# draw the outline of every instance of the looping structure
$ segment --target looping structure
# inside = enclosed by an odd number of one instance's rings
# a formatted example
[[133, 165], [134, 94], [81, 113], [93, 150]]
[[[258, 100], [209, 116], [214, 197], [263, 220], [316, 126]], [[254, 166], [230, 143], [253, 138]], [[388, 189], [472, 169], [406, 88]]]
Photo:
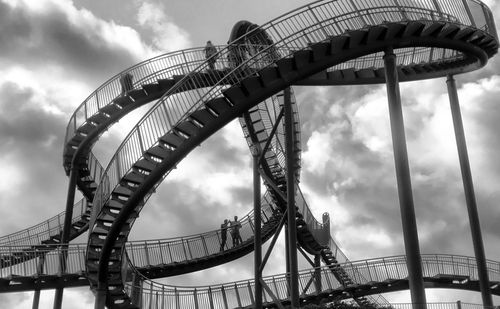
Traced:
[[[66, 286], [84, 285], [88, 281], [93, 291], [104, 296], [109, 308], [134, 308], [168, 302], [168, 308], [224, 308], [253, 306], [252, 283], [248, 281], [210, 287], [186, 288], [164, 286], [151, 282], [148, 292], [137, 287], [152, 279], [182, 274], [226, 263], [249, 253], [254, 249], [254, 216], [262, 218], [262, 241], [269, 239], [283, 226], [287, 209], [287, 191], [285, 133], [282, 125], [284, 100], [282, 91], [293, 85], [352, 85], [386, 83], [384, 56], [395, 55], [399, 81], [413, 81], [465, 73], [483, 67], [498, 50], [498, 39], [490, 10], [478, 0], [362, 1], [338, 0], [321, 0], [299, 8], [260, 26], [247, 21], [238, 22], [232, 29], [228, 46], [217, 46], [217, 53], [208, 60], [202, 47], [165, 54], [138, 64], [113, 77], [88, 97], [75, 111], [67, 126], [63, 157], [64, 168], [70, 179], [70, 187], [77, 186], [85, 197], [65, 215], [73, 220], [65, 233], [61, 226], [38, 233], [44, 240], [35, 242], [29, 235], [35, 227], [0, 240], [3, 245], [17, 245], [26, 258], [20, 259], [11, 254], [2, 259], [2, 267], [10, 267], [33, 260], [46, 260], [61, 243], [65, 244], [63, 273], [71, 274], [71, 251], [84, 256], [84, 266], [66, 278]], [[242, 221], [242, 243], [232, 248], [221, 246], [220, 231], [153, 242], [126, 242], [135, 221], [156, 188], [191, 151], [231, 121], [238, 117], [251, 152], [260, 157], [259, 172], [268, 191], [262, 196], [261, 214], [250, 212]], [[323, 276], [337, 282], [323, 286], [312, 279], [303, 287], [302, 300], [353, 298], [361, 305], [376, 307], [387, 303], [368, 295], [407, 288], [402, 257], [391, 260], [399, 271], [382, 274], [378, 267], [387, 265], [383, 259], [350, 264], [330, 236], [329, 218], [326, 213], [321, 223], [313, 216], [298, 186], [300, 171], [300, 125], [298, 112], [292, 93], [293, 153], [297, 238], [302, 250], [321, 257], [325, 265]], [[137, 108], [153, 101], [157, 101], [127, 136], [105, 168], [92, 153], [92, 148], [100, 136], [114, 123]], [[286, 285], [286, 277], [275, 276], [265, 279], [274, 282], [275, 291], [267, 291], [269, 307], [288, 297], [281, 284]], [[439, 287], [457, 287], [453, 281], [427, 279], [440, 274], [426, 268], [426, 280]], [[73, 246], [66, 243], [88, 230], [89, 236], [86, 246]], [[454, 265], [448, 256], [431, 256], [427, 265], [446, 263]], [[27, 288], [32, 288], [37, 284], [51, 288], [59, 285], [25, 279]], [[322, 272], [309, 272], [299, 274], [306, 281]], [[458, 287], [477, 290], [477, 284]], [[491, 291], [499, 295], [498, 286]]]

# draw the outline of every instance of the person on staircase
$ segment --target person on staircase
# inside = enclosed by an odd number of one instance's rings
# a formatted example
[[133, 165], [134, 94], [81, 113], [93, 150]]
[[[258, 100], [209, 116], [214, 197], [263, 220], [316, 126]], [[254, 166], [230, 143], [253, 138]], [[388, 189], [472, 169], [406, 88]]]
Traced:
[[133, 90], [133, 75], [128, 72], [126, 73], [121, 75], [119, 80], [121, 85], [121, 96], [125, 96], [126, 95], [128, 91]]
[[217, 51], [216, 47], [212, 44], [210, 40], [206, 42], [207, 43], [205, 47], [205, 56], [208, 62], [209, 68], [210, 70], [214, 70], [217, 57], [215, 56], [214, 56], [217, 52]]
[[225, 249], [227, 238], [227, 231], [229, 223], [229, 219], [225, 219], [221, 226], [220, 233], [221, 231], [221, 240], [220, 251], [224, 251]]
[[233, 243], [233, 247], [238, 245], [242, 243], [242, 238], [240, 234], [240, 230], [242, 226], [240, 222], [238, 221], [238, 217], [236, 216], [234, 216], [234, 221], [231, 221], [231, 234]]

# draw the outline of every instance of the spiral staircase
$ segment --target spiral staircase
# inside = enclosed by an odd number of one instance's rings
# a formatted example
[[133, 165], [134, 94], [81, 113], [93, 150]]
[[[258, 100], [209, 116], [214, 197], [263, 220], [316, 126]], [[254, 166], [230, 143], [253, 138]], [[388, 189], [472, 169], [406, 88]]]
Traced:
[[[321, 0], [299, 8], [260, 26], [244, 21], [237, 23], [231, 33], [229, 46], [218, 46], [215, 70], [210, 67], [201, 47], [167, 54], [145, 61], [115, 76], [89, 96], [75, 111], [67, 127], [63, 155], [63, 167], [85, 197], [74, 206], [69, 239], [73, 239], [88, 230], [88, 244], [61, 246], [63, 213], [29, 229], [0, 238], [1, 291], [15, 291], [90, 284], [92, 291], [105, 293], [107, 306], [114, 308], [138, 308], [167, 299], [177, 308], [181, 308], [181, 293], [197, 307], [223, 308], [252, 306], [251, 281], [194, 289], [163, 286], [148, 280], [201, 270], [236, 259], [253, 251], [253, 227], [247, 223], [243, 228], [244, 243], [220, 251], [220, 231], [163, 240], [126, 243], [133, 225], [150, 196], [170, 172], [191, 151], [232, 120], [239, 118], [249, 146], [261, 149], [260, 173], [268, 190], [263, 197], [263, 241], [269, 239], [283, 223], [283, 215], [287, 210], [285, 169], [280, 92], [293, 85], [353, 85], [385, 83], [383, 56], [387, 50], [393, 50], [397, 58], [398, 77], [402, 81], [413, 81], [464, 73], [481, 68], [498, 51], [498, 39], [490, 10], [481, 1], [465, 0], [452, 4], [445, 0], [425, 0], [404, 4], [397, 1], [368, 1], [355, 4], [347, 0]], [[385, 300], [370, 298], [372, 294], [409, 288], [400, 257], [397, 272], [374, 277], [378, 265], [376, 261], [348, 262], [329, 235], [329, 225], [320, 224], [313, 216], [298, 186], [296, 186], [297, 230], [299, 244], [306, 252], [321, 256], [326, 266], [322, 270], [322, 278], [333, 278], [327, 285], [313, 284], [311, 271], [300, 274], [310, 282], [303, 287], [302, 300], [353, 298], [362, 306], [386, 305]], [[149, 111], [127, 136], [105, 169], [92, 153], [92, 147], [109, 127], [132, 111], [148, 103], [154, 104]], [[434, 263], [425, 264], [427, 285], [478, 290], [474, 274], [428, 268], [443, 264], [440, 255]], [[266, 293], [268, 307], [287, 302], [288, 296], [277, 282], [284, 278], [266, 278], [274, 288], [273, 295]], [[300, 178], [300, 139], [294, 146], [295, 182]], [[63, 250], [69, 267], [61, 274], [53, 261]], [[126, 74], [133, 75], [133, 83], [125, 90], [119, 80]], [[295, 135], [300, 136], [297, 107], [293, 102]], [[141, 306], [131, 296], [138, 288], [143, 294]], [[498, 279], [492, 279], [491, 292], [499, 295]], [[493, 265], [489, 270], [493, 278], [498, 278], [498, 267]], [[254, 215], [251, 211], [242, 221], [251, 222]], [[213, 302], [218, 292], [222, 296], [219, 306]], [[139, 277], [142, 284], [135, 287], [131, 280]], [[229, 290], [234, 294], [234, 302], [229, 306]], [[202, 295], [209, 301], [203, 305], [197, 301]], [[146, 283], [152, 287], [145, 293], [142, 288]], [[466, 270], [475, 269], [469, 263]]]

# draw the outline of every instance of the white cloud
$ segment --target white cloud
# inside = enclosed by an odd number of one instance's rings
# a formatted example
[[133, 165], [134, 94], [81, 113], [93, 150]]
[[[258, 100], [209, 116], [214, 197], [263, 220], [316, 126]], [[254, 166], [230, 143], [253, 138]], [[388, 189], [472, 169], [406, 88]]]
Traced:
[[154, 3], [146, 1], [140, 4], [136, 18], [140, 26], [147, 30], [151, 31], [153, 36], [152, 41], [154, 45], [158, 50], [169, 51], [174, 51], [184, 49], [191, 46], [189, 34], [171, 21], [171, 18], [164, 12], [167, 11], [162, 3]]
[[303, 151], [302, 157], [304, 164], [304, 168], [309, 171], [313, 173], [322, 174], [325, 170], [326, 165], [331, 158], [332, 146], [329, 141], [331, 137], [328, 133], [322, 133], [314, 131], [311, 136], [307, 142], [307, 151]]

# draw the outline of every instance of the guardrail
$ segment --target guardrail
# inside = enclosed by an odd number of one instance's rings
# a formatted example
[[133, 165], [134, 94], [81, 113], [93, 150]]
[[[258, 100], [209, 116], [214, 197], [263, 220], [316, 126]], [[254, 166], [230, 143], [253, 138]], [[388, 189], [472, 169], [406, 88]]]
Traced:
[[[48, 240], [52, 237], [62, 233], [66, 211], [64, 211], [36, 225], [8, 235], [0, 237], [0, 246], [15, 246], [20, 249], [26, 249], [27, 247], [39, 245], [44, 241]], [[81, 221], [87, 222], [89, 218], [84, 218], [83, 215], [90, 215], [90, 210], [92, 205], [85, 197], [74, 204], [71, 223], [74, 224]], [[104, 169], [93, 153], [90, 153], [88, 159], [88, 165], [89, 176], [97, 183], [99, 183], [104, 172]], [[87, 225], [81, 232], [87, 229]]]
[[[192, 260], [219, 254], [223, 252], [240, 246], [241, 245], [233, 246], [231, 232], [231, 227], [227, 227], [227, 240], [223, 246], [221, 234], [221, 230], [219, 229], [201, 234], [166, 239], [139, 241], [131, 241], [126, 244], [126, 251], [130, 262], [137, 268], [164, 265], [179, 262], [186, 262]], [[239, 220], [242, 225], [240, 232], [243, 244], [254, 239], [254, 213], [253, 211], [248, 214]], [[262, 197], [262, 206], [261, 217], [263, 225], [268, 223], [278, 210], [272, 202], [268, 192]]]
[[[14, 246], [18, 249], [23, 250], [32, 246], [42, 244], [42, 241], [50, 239], [53, 236], [58, 235], [61, 233], [64, 223], [65, 212], [61, 212], [55, 216], [45, 221], [23, 230], [1, 237], [0, 238], [0, 247], [7, 246]], [[74, 223], [80, 221], [88, 209], [88, 204], [85, 198], [83, 198], [74, 205], [72, 222]]]
[[[249, 67], [256, 69], [274, 65], [276, 58], [276, 50], [298, 50], [307, 48], [311, 42], [321, 42], [333, 36], [340, 35], [347, 29], [359, 29], [372, 25], [388, 22], [398, 22], [409, 19], [427, 21], [442, 20], [478, 28], [496, 36], [493, 20], [488, 8], [479, 1], [469, 0], [458, 1], [440, 0], [424, 0], [408, 5], [402, 5], [397, 1], [366, 1], [356, 7], [353, 1], [347, 0], [316, 2], [279, 17], [248, 34], [249, 39], [254, 34], [259, 37], [266, 33], [271, 44], [263, 48], [248, 50], [243, 53], [235, 50], [235, 45], [230, 45], [219, 50], [215, 56], [218, 62], [233, 69], [222, 78], [199, 73], [209, 70], [207, 61], [194, 68], [161, 99], [142, 119], [126, 138], [106, 169], [106, 184], [99, 185], [96, 211], [99, 210], [108, 198], [111, 191], [137, 160], [141, 158], [145, 150], [157, 143], [157, 139], [165, 134], [182, 121], [192, 112], [203, 106], [203, 102], [221, 96], [221, 91], [229, 84], [234, 84], [254, 73], [244, 69]], [[192, 90], [192, 83], [199, 85], [214, 85], [212, 89]], [[235, 53], [245, 59], [240, 63], [234, 61]], [[436, 55], [434, 59], [441, 59], [442, 55]], [[170, 96], [178, 92], [174, 99]]]
[[[127, 283], [126, 288], [129, 295], [133, 291], [142, 291], [141, 303], [143, 308], [181, 308], [232, 308], [250, 306], [254, 303], [253, 293], [254, 289], [254, 280], [245, 280], [209, 286], [184, 287], [164, 285], [151, 281], [145, 280], [139, 287]], [[345, 263], [341, 264], [342, 268], [355, 279], [356, 284], [369, 284], [369, 282], [382, 282], [388, 279], [407, 279], [406, 256], [390, 257]], [[440, 274], [462, 276], [466, 276], [471, 280], [478, 280], [475, 259], [471, 257], [448, 255], [422, 255], [424, 277], [433, 277]], [[315, 295], [324, 291], [330, 291], [343, 288], [327, 266], [321, 268], [304, 270], [299, 272], [299, 289], [302, 297]], [[286, 274], [263, 277], [267, 287], [263, 293], [264, 302], [273, 302], [273, 296], [284, 301], [289, 298], [287, 278]], [[488, 261], [487, 266], [491, 281], [500, 281], [500, 262]], [[474, 308], [466, 305], [462, 308]], [[404, 306], [394, 308], [405, 308]]]
[[58, 245], [42, 245], [38, 247], [27, 250], [22, 246], [4, 246], [0, 247], [0, 278], [33, 277], [44, 275], [61, 275], [61, 255], [63, 251], [67, 255], [66, 270], [67, 274], [85, 274], [85, 260], [86, 244], [71, 244], [65, 248]]
[[159, 79], [171, 78], [175, 75], [186, 75], [199, 65], [199, 62], [206, 60], [203, 46], [164, 54], [144, 61], [137, 64], [112, 77], [96, 90], [80, 104], [71, 117], [67, 126], [64, 147], [69, 142], [74, 135], [77, 129], [83, 125], [90, 117], [98, 112], [103, 107], [109, 104], [116, 98], [122, 95], [122, 87], [119, 79], [126, 74], [131, 74], [133, 77], [133, 89], [139, 89], [143, 84], [150, 83], [155, 83]]

